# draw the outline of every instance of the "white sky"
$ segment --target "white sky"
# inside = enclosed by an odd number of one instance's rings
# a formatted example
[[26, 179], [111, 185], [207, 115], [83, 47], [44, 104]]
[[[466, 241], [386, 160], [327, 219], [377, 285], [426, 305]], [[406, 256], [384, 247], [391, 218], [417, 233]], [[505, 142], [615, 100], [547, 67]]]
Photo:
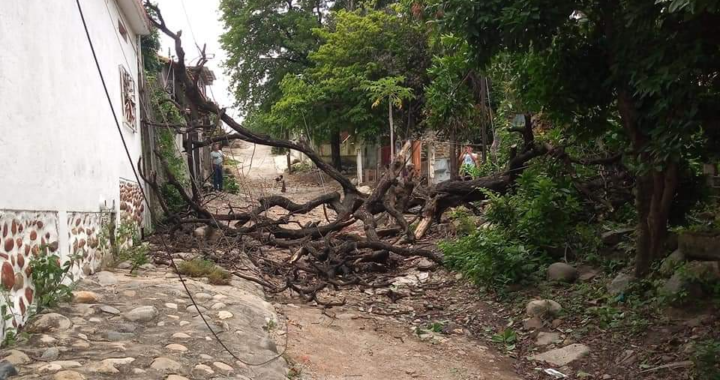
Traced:
[[[220, 64], [226, 59], [227, 54], [221, 47], [219, 39], [223, 31], [223, 24], [220, 20], [220, 13], [218, 9], [220, 0], [156, 0], [163, 15], [165, 21], [170, 30], [176, 31], [182, 30], [183, 34], [182, 39], [184, 48], [186, 52], [186, 63], [195, 64], [200, 54], [194, 42], [202, 48], [203, 44], [207, 44], [206, 51], [208, 58], [213, 57], [205, 66], [214, 71], [217, 78], [212, 87], [212, 93], [220, 106], [228, 108], [227, 113], [232, 116], [236, 116], [237, 112], [232, 107], [234, 100], [229, 87], [229, 80]], [[173, 41], [161, 33], [161, 54], [167, 56], [169, 48], [173, 57], [176, 57]]]

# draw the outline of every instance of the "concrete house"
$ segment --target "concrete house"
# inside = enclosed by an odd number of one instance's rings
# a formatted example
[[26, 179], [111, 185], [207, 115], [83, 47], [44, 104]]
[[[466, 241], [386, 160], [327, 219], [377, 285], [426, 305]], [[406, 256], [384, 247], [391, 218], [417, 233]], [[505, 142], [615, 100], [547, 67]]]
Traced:
[[[0, 59], [0, 160], [2, 167], [0, 178], [0, 289], [4, 293], [0, 303], [10, 300], [11, 319], [1, 325], [3, 331], [23, 324], [34, 301], [35, 291], [29, 262], [43, 250], [59, 256], [63, 263], [72, 260], [71, 271], [75, 279], [96, 271], [103, 257], [101, 232], [105, 225], [128, 223], [140, 229], [147, 218], [139, 187], [123, 147], [87, 41], [78, 9], [74, 1], [23, 0], [4, 0], [0, 9], [0, 46], [4, 47]], [[140, 111], [138, 86], [141, 69], [140, 36], [150, 32], [150, 23], [140, 0], [81, 0], [88, 27], [132, 160], [136, 164], [141, 155]]]

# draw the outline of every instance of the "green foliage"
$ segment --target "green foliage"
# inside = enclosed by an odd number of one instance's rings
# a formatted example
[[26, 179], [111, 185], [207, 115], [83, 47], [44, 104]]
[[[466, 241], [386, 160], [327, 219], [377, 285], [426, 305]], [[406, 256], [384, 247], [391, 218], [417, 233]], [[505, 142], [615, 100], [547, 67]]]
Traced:
[[235, 177], [230, 175], [228, 175], [224, 177], [223, 182], [223, 190], [226, 192], [233, 194], [239, 194], [240, 190], [240, 188]]
[[531, 280], [541, 267], [549, 261], [547, 251], [570, 248], [587, 248], [593, 243], [588, 241], [589, 235], [580, 220], [582, 208], [570, 183], [565, 178], [554, 178], [547, 175], [547, 169], [540, 166], [527, 170], [518, 180], [518, 187], [515, 193], [502, 196], [490, 192], [486, 193], [490, 203], [485, 215], [491, 227], [476, 231], [468, 236], [453, 242], [444, 242], [439, 245], [446, 255], [446, 263], [452, 268], [463, 271], [473, 280], [482, 284], [503, 285]]
[[517, 339], [517, 334], [514, 330], [510, 328], [505, 328], [502, 332], [492, 335], [492, 341], [498, 344], [502, 344], [506, 351], [510, 351], [514, 350], [516, 345]]
[[456, 208], [450, 212], [449, 216], [455, 226], [455, 229], [458, 236], [465, 236], [469, 235], [475, 231], [477, 227], [471, 217], [471, 213], [467, 209], [463, 208]]
[[199, 258], [197, 258], [190, 261], [183, 261], [178, 266], [179, 273], [192, 277], [207, 277], [212, 285], [226, 285], [230, 284], [231, 278], [231, 274], [227, 271], [217, 266], [210, 261]]
[[[40, 254], [32, 259], [30, 263], [32, 270], [32, 279], [35, 289], [36, 310], [39, 312], [47, 308], [57, 306], [58, 303], [72, 299], [72, 286], [73, 276], [70, 269], [78, 257], [72, 257], [63, 264], [61, 264], [59, 256], [49, 253], [47, 247], [41, 247]], [[66, 284], [68, 281], [70, 285]]]
[[694, 365], [695, 380], [715, 380], [720, 379], [720, 341], [714, 340], [706, 340], [698, 345], [695, 353], [692, 358]]

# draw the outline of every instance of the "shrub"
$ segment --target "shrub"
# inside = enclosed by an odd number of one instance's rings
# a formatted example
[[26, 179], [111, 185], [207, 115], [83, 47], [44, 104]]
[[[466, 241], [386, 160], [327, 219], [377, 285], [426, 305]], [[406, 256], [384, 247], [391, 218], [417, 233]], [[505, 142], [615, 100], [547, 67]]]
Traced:
[[225, 191], [232, 194], [237, 194], [240, 192], [240, 188], [234, 176], [233, 176], [227, 175], [229, 176], [225, 176], [224, 181], [223, 187], [224, 191]]
[[69, 271], [76, 258], [72, 257], [62, 265], [59, 256], [48, 253], [46, 246], [39, 256], [33, 258], [30, 263], [32, 270], [32, 279], [35, 289], [36, 309], [38, 312], [50, 307], [54, 307], [59, 303], [68, 300], [72, 298], [72, 284], [63, 284], [67, 278], [72, 282], [72, 273]]
[[550, 260], [548, 252], [554, 249], [586, 247], [597, 242], [580, 219], [582, 209], [571, 183], [562, 177], [554, 178], [547, 174], [547, 168], [538, 165], [526, 171], [517, 181], [517, 188], [514, 194], [499, 195], [488, 191], [486, 195], [490, 202], [485, 217], [490, 224], [489, 228], [475, 231], [469, 235], [456, 241], [446, 241], [439, 245], [446, 255], [446, 262], [450, 267], [464, 272], [473, 280], [481, 284], [492, 285], [503, 285], [534, 280], [534, 276]]

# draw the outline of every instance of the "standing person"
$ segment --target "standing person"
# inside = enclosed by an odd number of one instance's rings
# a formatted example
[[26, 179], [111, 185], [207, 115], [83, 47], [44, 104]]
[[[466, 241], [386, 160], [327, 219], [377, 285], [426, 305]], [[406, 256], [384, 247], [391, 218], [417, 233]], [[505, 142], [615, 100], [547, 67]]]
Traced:
[[477, 154], [473, 154], [473, 148], [468, 145], [465, 148], [465, 152], [461, 153], [459, 157], [458, 157], [460, 169], [460, 175], [465, 179], [471, 179], [472, 177], [473, 167], [479, 168], [479, 164]]
[[222, 191], [223, 183], [223, 159], [224, 157], [222, 152], [220, 149], [220, 143], [215, 143], [212, 150], [210, 154], [212, 163], [213, 173], [213, 188], [218, 191]]

